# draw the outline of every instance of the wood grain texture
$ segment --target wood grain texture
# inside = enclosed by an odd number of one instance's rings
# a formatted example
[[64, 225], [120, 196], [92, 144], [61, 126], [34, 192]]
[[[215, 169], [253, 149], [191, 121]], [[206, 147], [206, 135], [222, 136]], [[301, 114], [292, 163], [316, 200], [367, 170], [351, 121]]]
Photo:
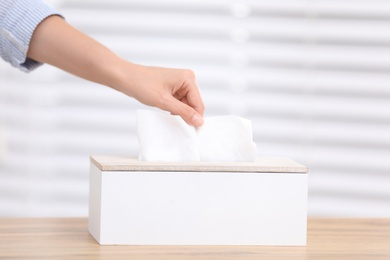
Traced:
[[99, 246], [87, 231], [87, 218], [81, 218], [30, 218], [28, 219], [0, 219], [0, 259], [98, 259], [102, 260], [109, 259], [133, 259], [146, 260], [157, 259], [176, 260], [205, 259], [209, 260], [224, 259], [262, 259], [266, 260], [281, 259], [288, 260], [292, 259], [301, 260], [307, 259], [320, 260], [381, 260], [390, 259], [390, 219], [309, 219], [308, 226], [308, 247], [280, 247], [258, 246]]
[[120, 156], [91, 156], [91, 162], [95, 164], [101, 171], [158, 171], [209, 172], [262, 172], [285, 173], [307, 173], [308, 168], [290, 159], [286, 158], [262, 157], [257, 158], [255, 162], [152, 162], [140, 161], [135, 158]]

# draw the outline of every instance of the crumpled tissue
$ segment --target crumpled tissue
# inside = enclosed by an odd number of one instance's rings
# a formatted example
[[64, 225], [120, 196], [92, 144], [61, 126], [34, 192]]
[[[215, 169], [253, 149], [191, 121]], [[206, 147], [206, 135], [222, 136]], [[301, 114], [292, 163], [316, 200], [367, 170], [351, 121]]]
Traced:
[[137, 110], [137, 129], [139, 145], [139, 160], [146, 161], [193, 162], [199, 161], [210, 162], [250, 162], [255, 161], [257, 148], [253, 140], [252, 125], [250, 120], [236, 116], [217, 116], [204, 118], [204, 124], [200, 127], [196, 128], [187, 124], [181, 117], [162, 112], [147, 110]]

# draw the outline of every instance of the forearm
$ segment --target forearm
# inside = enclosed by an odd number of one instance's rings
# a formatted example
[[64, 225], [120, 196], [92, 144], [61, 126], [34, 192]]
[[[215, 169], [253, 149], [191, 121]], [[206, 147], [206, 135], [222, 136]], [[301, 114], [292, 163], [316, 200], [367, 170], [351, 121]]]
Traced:
[[61, 18], [57, 16], [51, 16], [44, 20], [36, 29], [31, 40], [27, 56], [30, 58], [40, 62], [50, 64], [75, 75], [94, 82], [112, 87], [115, 87], [113, 83], [118, 77], [114, 74], [119, 72], [117, 67], [124, 61], [107, 48], [88, 36], [72, 27]]
[[150, 67], [139, 65], [123, 60], [101, 44], [66, 23], [61, 17], [51, 16], [43, 21], [34, 32], [27, 55], [31, 59], [50, 64], [68, 72], [88, 80], [108, 86], [122, 92], [127, 95], [135, 98], [146, 105], [154, 106], [181, 116], [186, 122], [195, 126], [200, 126], [203, 122], [202, 116], [204, 111], [204, 106], [196, 82], [195, 76], [192, 71], [180, 69], [171, 69], [156, 67]]

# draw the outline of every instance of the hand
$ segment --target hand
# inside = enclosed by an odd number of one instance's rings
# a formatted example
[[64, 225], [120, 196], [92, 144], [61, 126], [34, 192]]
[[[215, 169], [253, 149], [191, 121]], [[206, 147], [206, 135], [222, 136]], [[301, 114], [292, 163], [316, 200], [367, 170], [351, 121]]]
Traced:
[[126, 94], [135, 98], [146, 105], [153, 106], [171, 112], [172, 114], [181, 116], [188, 124], [196, 126], [201, 126], [203, 122], [204, 105], [197, 85], [194, 73], [190, 70], [143, 66], [130, 63], [123, 61], [124, 64], [118, 67], [122, 70], [118, 77], [119, 81], [114, 81], [112, 87]]
[[154, 106], [180, 116], [189, 124], [199, 126], [203, 124], [204, 105], [196, 83], [194, 73], [188, 70], [163, 68], [142, 66], [125, 61], [104, 46], [71, 26], [58, 16], [51, 16], [44, 20], [35, 30], [29, 46], [28, 57], [41, 62], [50, 64], [68, 72], [88, 80], [111, 87], [132, 97], [147, 105]]

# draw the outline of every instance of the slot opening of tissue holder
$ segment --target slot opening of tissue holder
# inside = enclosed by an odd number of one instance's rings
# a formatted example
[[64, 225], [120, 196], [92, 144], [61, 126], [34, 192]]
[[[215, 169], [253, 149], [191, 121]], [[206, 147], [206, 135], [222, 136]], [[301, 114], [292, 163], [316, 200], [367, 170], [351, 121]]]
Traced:
[[214, 163], [208, 162], [182, 162], [176, 163], [139, 161], [133, 158], [116, 156], [92, 156], [90, 171], [89, 218], [89, 231], [99, 244], [106, 245], [274, 245], [306, 246], [307, 204], [307, 167], [289, 159], [265, 157], [257, 158], [255, 162]]

